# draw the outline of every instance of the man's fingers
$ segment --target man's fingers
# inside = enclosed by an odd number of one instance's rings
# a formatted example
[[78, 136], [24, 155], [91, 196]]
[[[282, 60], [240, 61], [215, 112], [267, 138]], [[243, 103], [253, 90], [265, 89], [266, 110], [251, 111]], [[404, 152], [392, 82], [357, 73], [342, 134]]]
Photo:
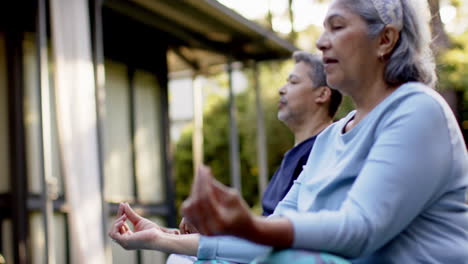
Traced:
[[116, 231], [120, 233], [124, 232], [123, 231], [121, 228], [122, 224], [125, 223], [126, 219], [126, 215], [124, 214], [122, 215], [118, 218], [115, 220], [113, 228], [115, 232]]
[[125, 229], [126, 223], [126, 218], [123, 218], [119, 220], [115, 223], [116, 228], [115, 229], [121, 234], [122, 234], [128, 231], [128, 229]]
[[122, 224], [120, 229], [122, 234], [125, 233], [129, 232], [130, 230], [130, 228], [126, 222], [122, 222], [124, 223]]
[[120, 229], [122, 225], [124, 222], [122, 218], [118, 218], [120, 219], [116, 220], [109, 233], [109, 237], [110, 235], [111, 237], [116, 234], [120, 234]]
[[173, 228], [172, 229], [168, 229], [167, 232], [171, 234], [180, 235], [181, 234], [180, 230]]
[[116, 222], [120, 220], [125, 219], [128, 217], [124, 214], [123, 214], [114, 221]]
[[125, 249], [129, 249], [127, 245], [127, 237], [129, 236], [123, 235], [121, 234], [117, 232], [118, 233], [114, 233], [110, 234], [109, 235], [113, 241], [121, 246], [121, 247]]
[[123, 210], [124, 204], [122, 203], [120, 203], [119, 206], [117, 213], [117, 217], [119, 217], [123, 214], [124, 210], [124, 208]]
[[171, 234], [180, 235], [181, 233], [178, 229], [174, 228], [159, 227], [161, 231], [163, 231], [165, 233]]
[[179, 229], [182, 234], [187, 234], [187, 230], [185, 221], [185, 217], [183, 218], [182, 219], [179, 225]]
[[127, 216], [130, 221], [134, 224], [141, 220], [143, 218], [137, 214], [130, 206], [128, 203], [125, 203], [123, 207], [124, 212]]

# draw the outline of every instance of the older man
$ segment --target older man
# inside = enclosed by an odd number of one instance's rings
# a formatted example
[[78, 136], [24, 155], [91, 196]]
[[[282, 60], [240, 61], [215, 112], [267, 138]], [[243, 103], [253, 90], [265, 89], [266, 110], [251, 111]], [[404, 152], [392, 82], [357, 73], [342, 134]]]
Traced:
[[295, 65], [287, 80], [286, 84], [279, 89], [280, 98], [278, 108], [278, 119], [284, 123], [291, 131], [294, 135], [294, 147], [287, 152], [284, 157], [280, 166], [273, 176], [264, 194], [262, 202], [264, 216], [272, 214], [278, 202], [282, 200], [300, 173], [307, 160], [312, 147], [318, 134], [333, 122], [333, 118], [341, 102], [342, 98], [341, 93], [326, 86], [326, 79], [321, 59], [307, 52], [299, 51], [293, 54]]

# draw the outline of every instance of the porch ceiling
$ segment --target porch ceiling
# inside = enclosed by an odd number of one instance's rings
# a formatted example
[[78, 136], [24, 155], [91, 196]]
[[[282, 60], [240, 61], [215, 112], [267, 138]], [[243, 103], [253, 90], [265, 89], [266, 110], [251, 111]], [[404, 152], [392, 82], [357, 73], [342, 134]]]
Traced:
[[289, 57], [292, 52], [297, 49], [293, 44], [279, 37], [274, 33], [243, 17], [215, 0], [106, 0], [103, 4], [121, 13], [164, 32], [176, 41], [170, 42], [170, 51], [168, 58], [170, 71], [177, 71], [197, 68], [202, 71], [209, 66], [224, 63], [230, 58], [234, 60], [263, 60]]

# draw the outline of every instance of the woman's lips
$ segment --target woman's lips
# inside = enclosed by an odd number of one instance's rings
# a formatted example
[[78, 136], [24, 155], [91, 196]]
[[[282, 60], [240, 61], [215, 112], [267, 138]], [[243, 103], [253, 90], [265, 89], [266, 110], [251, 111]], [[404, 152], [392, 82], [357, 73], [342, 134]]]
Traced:
[[332, 68], [332, 67], [338, 63], [338, 60], [335, 59], [330, 57], [323, 57], [323, 61], [326, 73], [327, 72]]

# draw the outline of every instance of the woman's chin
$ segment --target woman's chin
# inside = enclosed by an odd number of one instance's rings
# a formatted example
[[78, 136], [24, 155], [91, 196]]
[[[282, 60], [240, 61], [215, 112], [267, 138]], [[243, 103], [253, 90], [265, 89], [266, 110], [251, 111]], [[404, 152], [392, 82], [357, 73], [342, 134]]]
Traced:
[[340, 86], [339, 84], [341, 83], [339, 79], [332, 75], [327, 75], [326, 82], [327, 80], [327, 85], [331, 88], [338, 90], [339, 90], [339, 86]]
[[342, 89], [346, 87], [346, 83], [344, 83], [342, 79], [336, 78], [332, 78], [327, 76], [327, 83], [328, 87], [329, 87], [338, 91], [342, 94], [344, 95], [348, 95], [348, 92], [347, 94], [346, 89]]

